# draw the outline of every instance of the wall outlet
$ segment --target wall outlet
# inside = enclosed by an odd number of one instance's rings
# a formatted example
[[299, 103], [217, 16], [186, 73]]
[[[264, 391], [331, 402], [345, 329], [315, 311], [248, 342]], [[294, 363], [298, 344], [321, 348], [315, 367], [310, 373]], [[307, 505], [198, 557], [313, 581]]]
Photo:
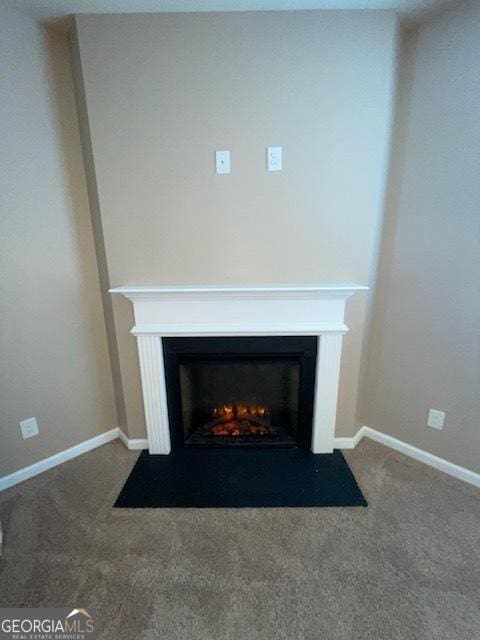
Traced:
[[274, 171], [282, 171], [282, 147], [278, 146], [272, 146], [267, 148], [267, 168], [269, 172]]
[[22, 421], [19, 423], [23, 439], [26, 439], [35, 436], [39, 434], [39, 430], [37, 421], [35, 417], [33, 417]]
[[227, 150], [220, 150], [215, 152], [216, 174], [230, 174], [230, 152]]
[[440, 430], [443, 429], [445, 418], [445, 413], [438, 410], [430, 409], [428, 413], [427, 426]]

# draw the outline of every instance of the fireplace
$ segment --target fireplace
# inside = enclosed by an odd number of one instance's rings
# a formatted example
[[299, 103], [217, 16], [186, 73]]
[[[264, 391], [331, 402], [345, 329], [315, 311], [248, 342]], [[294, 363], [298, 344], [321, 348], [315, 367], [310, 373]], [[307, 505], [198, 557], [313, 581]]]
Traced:
[[[309, 284], [305, 285], [210, 286], [206, 285], [125, 286], [111, 289], [112, 293], [121, 294], [133, 302], [135, 322], [132, 332], [137, 340], [149, 453], [168, 455], [172, 446], [187, 448], [194, 444], [192, 440], [205, 438], [222, 446], [238, 443], [258, 447], [274, 443], [309, 448], [315, 453], [331, 453], [335, 444], [335, 425], [342, 342], [343, 335], [348, 329], [344, 322], [345, 304], [348, 297], [368, 287], [351, 284]], [[208, 403], [188, 390], [189, 379], [200, 385], [205, 383], [210, 373], [199, 374], [197, 365], [202, 360], [217, 372], [229, 362], [230, 370], [227, 380], [245, 378], [241, 385], [230, 383], [231, 394], [228, 387], [208, 398]], [[270, 374], [263, 373], [263, 382], [258, 383], [259, 376], [233, 374], [234, 369], [245, 371], [247, 365], [258, 369], [272, 367], [283, 391], [279, 396], [258, 395]], [[223, 340], [242, 340], [242, 347], [228, 355], [223, 342], [222, 357], [210, 345], [221, 345]], [[313, 358], [311, 346], [281, 349], [291, 340], [309, 340], [311, 345], [316, 344], [317, 356]], [[272, 340], [276, 348], [266, 347], [256, 340]], [[248, 387], [246, 380], [256, 379], [256, 384]], [[217, 435], [210, 435], [212, 427], [219, 427]], [[203, 340], [213, 340], [205, 351]], [[250, 354], [245, 350], [247, 344], [254, 345]], [[192, 354], [192, 345], [196, 345], [200, 352]], [[186, 353], [181, 352], [181, 345], [187, 345]], [[181, 375], [184, 379], [182, 400]], [[291, 400], [298, 396], [298, 406]]]
[[163, 338], [163, 345], [168, 409], [171, 440], [174, 447], [302, 447], [310, 450], [314, 397], [317, 342], [315, 337], [274, 336], [268, 337]]

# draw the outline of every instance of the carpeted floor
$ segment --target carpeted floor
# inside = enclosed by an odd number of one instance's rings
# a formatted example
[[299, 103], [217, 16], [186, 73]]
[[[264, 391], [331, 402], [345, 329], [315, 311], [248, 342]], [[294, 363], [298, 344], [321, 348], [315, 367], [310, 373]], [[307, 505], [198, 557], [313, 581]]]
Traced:
[[101, 639], [230, 640], [318, 640], [474, 640], [480, 636], [480, 491], [365, 439], [347, 458], [369, 503], [369, 508], [130, 510], [111, 508], [139, 453], [127, 451], [119, 442], [111, 443], [0, 494], [0, 515], [4, 532], [4, 554], [0, 561], [0, 606], [29, 606], [84, 607], [93, 611]]

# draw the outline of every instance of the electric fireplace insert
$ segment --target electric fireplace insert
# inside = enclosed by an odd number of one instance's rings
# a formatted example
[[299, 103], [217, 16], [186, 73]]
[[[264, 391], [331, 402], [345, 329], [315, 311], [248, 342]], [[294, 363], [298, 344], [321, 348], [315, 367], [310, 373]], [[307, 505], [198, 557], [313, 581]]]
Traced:
[[317, 341], [315, 337], [276, 337], [163, 338], [163, 344], [171, 440], [174, 447], [300, 447], [310, 450], [311, 444]]

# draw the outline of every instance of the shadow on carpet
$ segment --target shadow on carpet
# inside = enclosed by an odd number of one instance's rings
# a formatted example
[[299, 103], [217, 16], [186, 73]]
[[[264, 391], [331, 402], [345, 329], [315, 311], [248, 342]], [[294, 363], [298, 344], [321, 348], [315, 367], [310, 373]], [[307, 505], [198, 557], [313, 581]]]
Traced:
[[200, 449], [177, 449], [169, 455], [151, 455], [146, 451], [142, 451], [114, 506], [122, 508], [166, 508], [177, 507], [190, 508], [225, 507], [327, 507], [368, 506], [366, 501], [342, 453], [336, 449], [332, 454], [316, 454], [300, 449], [258, 449], [254, 450]]

